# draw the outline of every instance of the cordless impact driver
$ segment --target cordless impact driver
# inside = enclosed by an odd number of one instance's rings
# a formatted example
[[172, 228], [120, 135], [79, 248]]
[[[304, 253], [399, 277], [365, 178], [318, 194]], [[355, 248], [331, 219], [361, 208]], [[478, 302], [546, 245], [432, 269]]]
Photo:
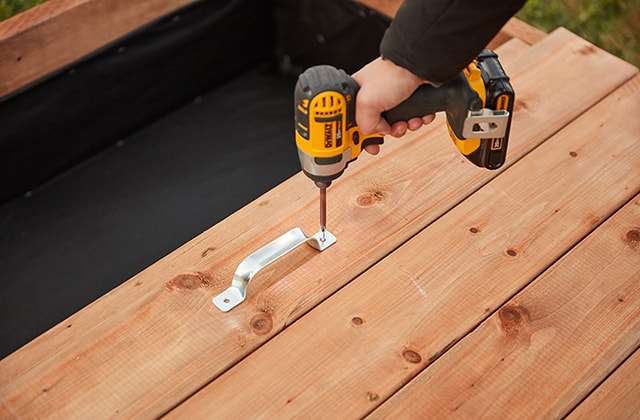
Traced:
[[[452, 80], [437, 87], [427, 84], [421, 86], [405, 101], [394, 108], [383, 113], [383, 117], [390, 123], [445, 111], [449, 134], [454, 143], [465, 157], [477, 166], [493, 170], [501, 167], [505, 161], [512, 114], [515, 97], [513, 89], [497, 55], [492, 50], [483, 50], [479, 56]], [[355, 121], [355, 99], [359, 88], [355, 80], [343, 71], [328, 65], [310, 67], [299, 76], [295, 89], [295, 138], [302, 170], [320, 189], [320, 226], [323, 233], [326, 229], [326, 190], [335, 179], [342, 175], [348, 164], [357, 159], [364, 147], [370, 144], [383, 144], [383, 136], [379, 134], [363, 136]]]

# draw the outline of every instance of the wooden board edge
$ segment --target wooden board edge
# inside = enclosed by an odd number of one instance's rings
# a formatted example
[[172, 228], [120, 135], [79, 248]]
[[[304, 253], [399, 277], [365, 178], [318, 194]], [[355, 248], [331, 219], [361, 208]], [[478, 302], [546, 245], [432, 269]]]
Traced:
[[518, 38], [530, 45], [532, 45], [540, 41], [547, 36], [547, 33], [527, 23], [516, 17], [513, 17], [505, 24], [500, 33], [506, 34], [512, 37]]
[[0, 82], [0, 99], [94, 52], [116, 40], [196, 0], [146, 0], [133, 3], [121, 0], [50, 0], [0, 23], [0, 72], [3, 76]]

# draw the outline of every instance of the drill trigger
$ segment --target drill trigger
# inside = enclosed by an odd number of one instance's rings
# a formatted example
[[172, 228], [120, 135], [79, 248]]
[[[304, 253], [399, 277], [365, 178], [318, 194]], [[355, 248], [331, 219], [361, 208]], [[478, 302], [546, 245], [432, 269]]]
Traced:
[[377, 137], [371, 137], [367, 138], [363, 141], [361, 146], [363, 150], [366, 146], [376, 144], [380, 145], [384, 144], [384, 137], [379, 137], [375, 136]]

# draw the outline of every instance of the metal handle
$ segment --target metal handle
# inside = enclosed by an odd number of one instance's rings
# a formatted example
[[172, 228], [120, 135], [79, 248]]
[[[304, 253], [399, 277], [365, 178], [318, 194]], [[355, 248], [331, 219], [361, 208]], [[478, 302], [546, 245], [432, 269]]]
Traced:
[[244, 301], [246, 296], [247, 287], [254, 276], [262, 269], [291, 251], [300, 245], [306, 243], [318, 250], [322, 251], [331, 245], [336, 242], [336, 237], [328, 231], [321, 231], [310, 237], [309, 238], [301, 228], [294, 228], [256, 251], [250, 255], [240, 263], [236, 270], [230, 287], [220, 294], [213, 298], [214, 305], [224, 312], [227, 312]]

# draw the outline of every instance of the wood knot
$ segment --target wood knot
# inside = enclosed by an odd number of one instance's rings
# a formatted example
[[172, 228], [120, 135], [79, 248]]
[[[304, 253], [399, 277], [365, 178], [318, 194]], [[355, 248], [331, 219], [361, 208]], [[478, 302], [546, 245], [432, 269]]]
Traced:
[[404, 360], [410, 363], [415, 364], [421, 363], [422, 359], [419, 353], [413, 350], [407, 349], [405, 349], [402, 353], [402, 358], [403, 356]]
[[351, 319], [351, 323], [355, 326], [360, 326], [364, 324], [364, 320], [360, 317], [356, 316]]
[[381, 202], [386, 198], [387, 194], [382, 188], [372, 188], [359, 195], [356, 199], [357, 204], [362, 207], [369, 207]]
[[259, 335], [265, 335], [269, 333], [273, 328], [273, 322], [272, 317], [268, 314], [263, 312], [256, 315], [250, 320], [250, 326], [254, 334]]
[[584, 44], [576, 49], [576, 53], [583, 55], [589, 55], [594, 53], [598, 50], [597, 49], [594, 45], [590, 44]]
[[211, 252], [217, 251], [215, 250], [218, 248], [214, 247], [207, 247], [206, 249], [201, 252], [201, 257], [205, 257]]
[[513, 111], [516, 112], [525, 111], [529, 108], [526, 102], [520, 99], [516, 99], [515, 104], [514, 102], [514, 107]]
[[535, 93], [526, 93], [528, 94], [523, 94], [516, 98], [514, 105], [514, 113], [521, 112], [535, 112], [540, 108], [540, 104], [544, 101]]
[[508, 256], [512, 257], [516, 257], [518, 254], [516, 250], [512, 248], [509, 248], [505, 251]]
[[211, 288], [211, 280], [208, 274], [200, 272], [195, 273], [181, 274], [175, 277], [166, 285], [166, 289], [170, 291], [175, 290], [194, 290], [200, 288]]
[[504, 307], [497, 312], [503, 329], [508, 335], [516, 335], [523, 327], [526, 323], [529, 317], [529, 315], [526, 309], [516, 304], [512, 304]]
[[626, 242], [635, 248], [636, 246], [640, 245], [640, 229], [632, 229], [626, 232], [625, 238]]
[[367, 400], [373, 402], [378, 401], [380, 398], [379, 394], [372, 392], [368, 391], [370, 392], [367, 392]]

